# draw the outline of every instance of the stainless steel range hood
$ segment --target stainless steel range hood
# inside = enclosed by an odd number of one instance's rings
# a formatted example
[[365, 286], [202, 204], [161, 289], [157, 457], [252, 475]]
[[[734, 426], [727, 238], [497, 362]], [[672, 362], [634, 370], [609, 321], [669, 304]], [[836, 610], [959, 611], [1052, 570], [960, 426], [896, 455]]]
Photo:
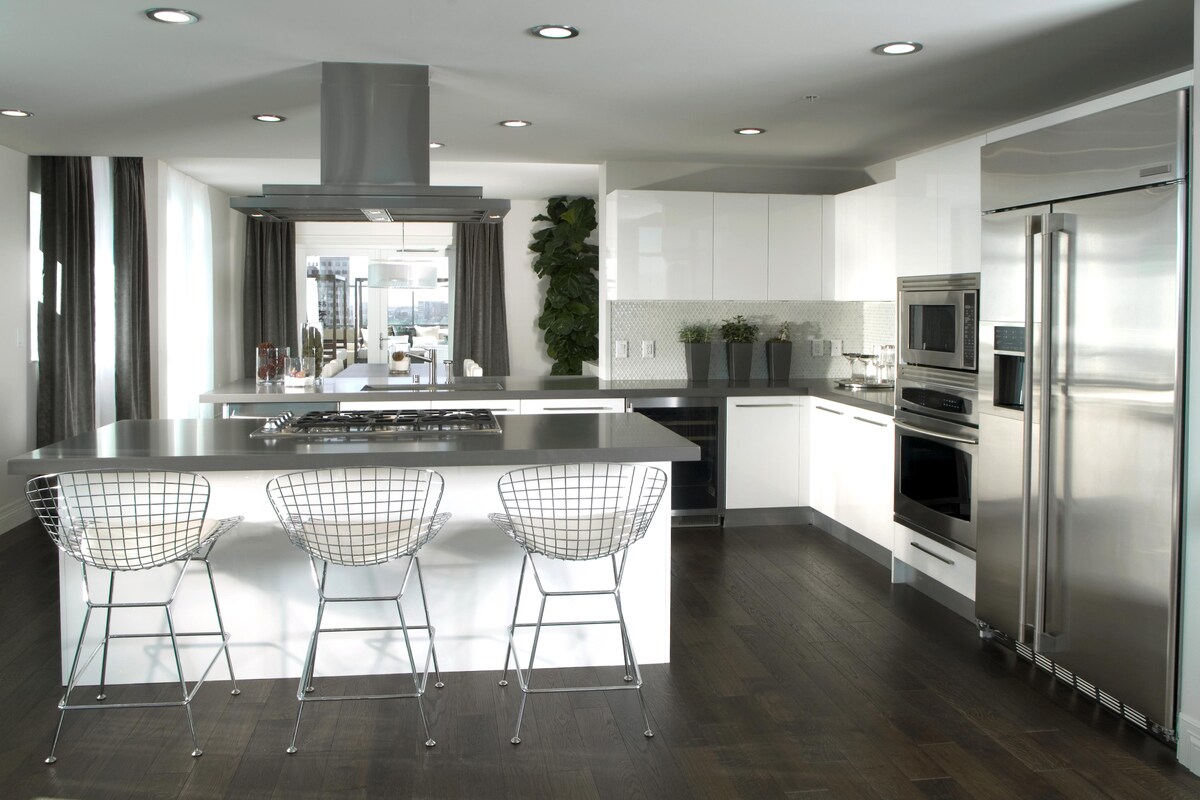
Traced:
[[366, 221], [499, 222], [511, 207], [508, 200], [482, 198], [482, 187], [434, 187], [429, 185], [429, 90], [427, 65], [322, 63], [321, 106], [321, 183], [317, 185], [263, 185], [263, 196], [237, 197], [229, 200], [232, 208], [248, 215], [278, 221]]

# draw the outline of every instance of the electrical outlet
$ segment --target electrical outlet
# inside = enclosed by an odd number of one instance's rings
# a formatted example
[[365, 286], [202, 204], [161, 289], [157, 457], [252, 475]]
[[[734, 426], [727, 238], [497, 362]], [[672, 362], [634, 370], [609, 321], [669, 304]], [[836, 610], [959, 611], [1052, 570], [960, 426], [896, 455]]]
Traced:
[[830, 339], [830, 357], [840, 357], [842, 353], [843, 340], [839, 339]]
[[810, 339], [811, 355], [815, 357], [819, 357], [823, 355], [823, 340], [818, 339]]
[[615, 346], [614, 358], [628, 358], [629, 355], [628, 350], [628, 342], [625, 340], [616, 340], [614, 344]]
[[652, 340], [643, 340], [641, 344], [642, 346], [642, 358], [653, 358], [655, 355], [655, 342]]

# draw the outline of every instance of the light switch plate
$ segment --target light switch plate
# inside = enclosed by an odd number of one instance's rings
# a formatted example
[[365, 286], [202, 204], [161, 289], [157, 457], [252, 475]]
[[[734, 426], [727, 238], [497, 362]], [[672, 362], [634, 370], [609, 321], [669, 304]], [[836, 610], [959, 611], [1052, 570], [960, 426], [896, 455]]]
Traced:
[[830, 357], [840, 357], [842, 354], [843, 341], [840, 339], [830, 339]]
[[813, 338], [815, 339], [810, 339], [811, 355], [815, 357], [823, 356], [823, 340]]
[[641, 344], [642, 346], [642, 358], [653, 358], [655, 355], [655, 342], [652, 340], [643, 340]]
[[614, 357], [617, 358], [628, 358], [628, 342], [625, 340], [616, 340], [614, 343], [615, 348]]

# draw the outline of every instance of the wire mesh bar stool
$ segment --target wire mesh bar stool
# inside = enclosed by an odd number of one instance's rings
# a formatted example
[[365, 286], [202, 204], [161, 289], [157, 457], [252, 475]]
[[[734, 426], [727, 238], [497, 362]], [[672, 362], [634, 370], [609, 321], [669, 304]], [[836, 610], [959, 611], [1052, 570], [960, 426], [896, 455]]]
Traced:
[[[154, 470], [96, 470], [58, 473], [34, 478], [26, 484], [26, 498], [58, 549], [80, 562], [87, 607], [64, 691], [59, 703], [60, 717], [46, 764], [53, 762], [67, 711], [111, 708], [183, 707], [196, 758], [202, 754], [189, 704], [223, 653], [233, 683], [232, 694], [239, 695], [209, 557], [217, 540], [244, 519], [240, 516], [216, 520], [206, 519], [210, 485], [204, 477], [191, 473]], [[179, 701], [105, 703], [109, 645], [112, 640], [169, 637], [181, 692]], [[190, 564], [204, 564], [217, 622], [217, 631], [177, 631], [172, 608]], [[170, 566], [180, 567], [163, 601], [113, 602], [117, 574]], [[181, 637], [220, 637], [220, 646], [189, 691], [178, 648]], [[162, 607], [168, 632], [113, 633], [111, 623], [114, 610]], [[78, 680], [99, 653], [101, 657], [100, 682], [96, 703], [73, 703], [69, 700]], [[93, 611], [104, 611], [104, 632], [101, 640], [84, 662], [80, 662]], [[106, 600], [94, 600], [89, 570], [109, 573]]]
[[[645, 535], [668, 483], [666, 473], [658, 468], [629, 464], [585, 463], [522, 468], [503, 475], [497, 485], [504, 512], [490, 514], [488, 518], [525, 550], [508, 638], [508, 646], [500, 686], [506, 686], [511, 661], [522, 692], [512, 743], [517, 745], [529, 694], [580, 691], [635, 690], [645, 724], [644, 736], [653, 736], [642, 690], [642, 678], [625, 622], [620, 593], [629, 547]], [[532, 688], [530, 684], [543, 627], [602, 625], [618, 625], [625, 671], [623, 684], [598, 686]], [[565, 561], [592, 561], [609, 557], [612, 567], [612, 588], [552, 591], [546, 589], [534, 555]], [[616, 609], [616, 619], [576, 621], [544, 621], [549, 598], [594, 596], [611, 595]], [[531, 572], [541, 597], [536, 622], [519, 622], [519, 612], [527, 569]], [[516, 644], [517, 628], [534, 628], [527, 668], [522, 668]]]
[[[434, 746], [422, 700], [432, 664], [438, 689], [443, 688], [434, 641], [435, 629], [431, 621], [417, 552], [439, 532], [451, 515], [438, 512], [445, 482], [437, 472], [417, 469], [354, 467], [296, 472], [277, 477], [267, 483], [267, 495], [290, 541], [309, 556], [318, 596], [318, 609], [297, 692], [298, 706], [289, 755], [296, 752], [299, 726], [306, 701], [368, 700], [416, 698], [428, 748]], [[398, 631], [402, 633], [413, 682], [413, 692], [364, 695], [315, 695], [313, 683], [319, 635], [325, 633]], [[327, 593], [329, 566], [360, 567], [378, 565], [407, 558], [398, 593], [379, 596], [332, 596]], [[384, 602], [395, 603], [400, 625], [328, 628], [322, 627], [326, 603]], [[401, 600], [415, 573], [425, 624], [408, 624]], [[420, 671], [409, 632], [427, 631], [429, 645]]]

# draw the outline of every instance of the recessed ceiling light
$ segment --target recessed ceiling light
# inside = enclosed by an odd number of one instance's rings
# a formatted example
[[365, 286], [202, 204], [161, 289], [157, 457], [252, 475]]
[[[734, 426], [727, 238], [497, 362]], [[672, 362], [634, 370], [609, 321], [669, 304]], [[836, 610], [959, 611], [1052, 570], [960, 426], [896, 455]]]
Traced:
[[442, 143], [434, 141], [431, 141], [429, 144], [430, 149], [439, 149], [444, 147], [445, 145]]
[[10, 108], [6, 108], [4, 109], [0, 109], [0, 115], [16, 118], [28, 118], [33, 116], [32, 113], [20, 109]]
[[286, 121], [286, 117], [276, 114], [257, 114], [251, 118], [257, 121], [268, 123], [277, 123]]
[[767, 129], [756, 127], [744, 127], [733, 130], [736, 134], [748, 136], [759, 135], [765, 133]]
[[558, 24], [536, 26], [530, 29], [530, 33], [541, 38], [552, 39], [565, 39], [577, 37], [579, 34], [579, 30], [573, 26]]
[[915, 53], [923, 49], [923, 45], [917, 42], [905, 41], [899, 41], [882, 44], [872, 48], [872, 52], [881, 55], [905, 55]]
[[802, 98], [806, 101], [813, 102], [819, 99], [820, 96], [816, 94], [810, 94], [806, 95]]
[[196, 22], [200, 19], [199, 15], [194, 12], [183, 9], [165, 8], [152, 8], [145, 11], [146, 16], [152, 20], [167, 24], [191, 24]]
[[512, 128], [519, 128], [531, 126], [531, 122], [525, 120], [513, 119], [505, 120], [497, 123], [502, 126]]

